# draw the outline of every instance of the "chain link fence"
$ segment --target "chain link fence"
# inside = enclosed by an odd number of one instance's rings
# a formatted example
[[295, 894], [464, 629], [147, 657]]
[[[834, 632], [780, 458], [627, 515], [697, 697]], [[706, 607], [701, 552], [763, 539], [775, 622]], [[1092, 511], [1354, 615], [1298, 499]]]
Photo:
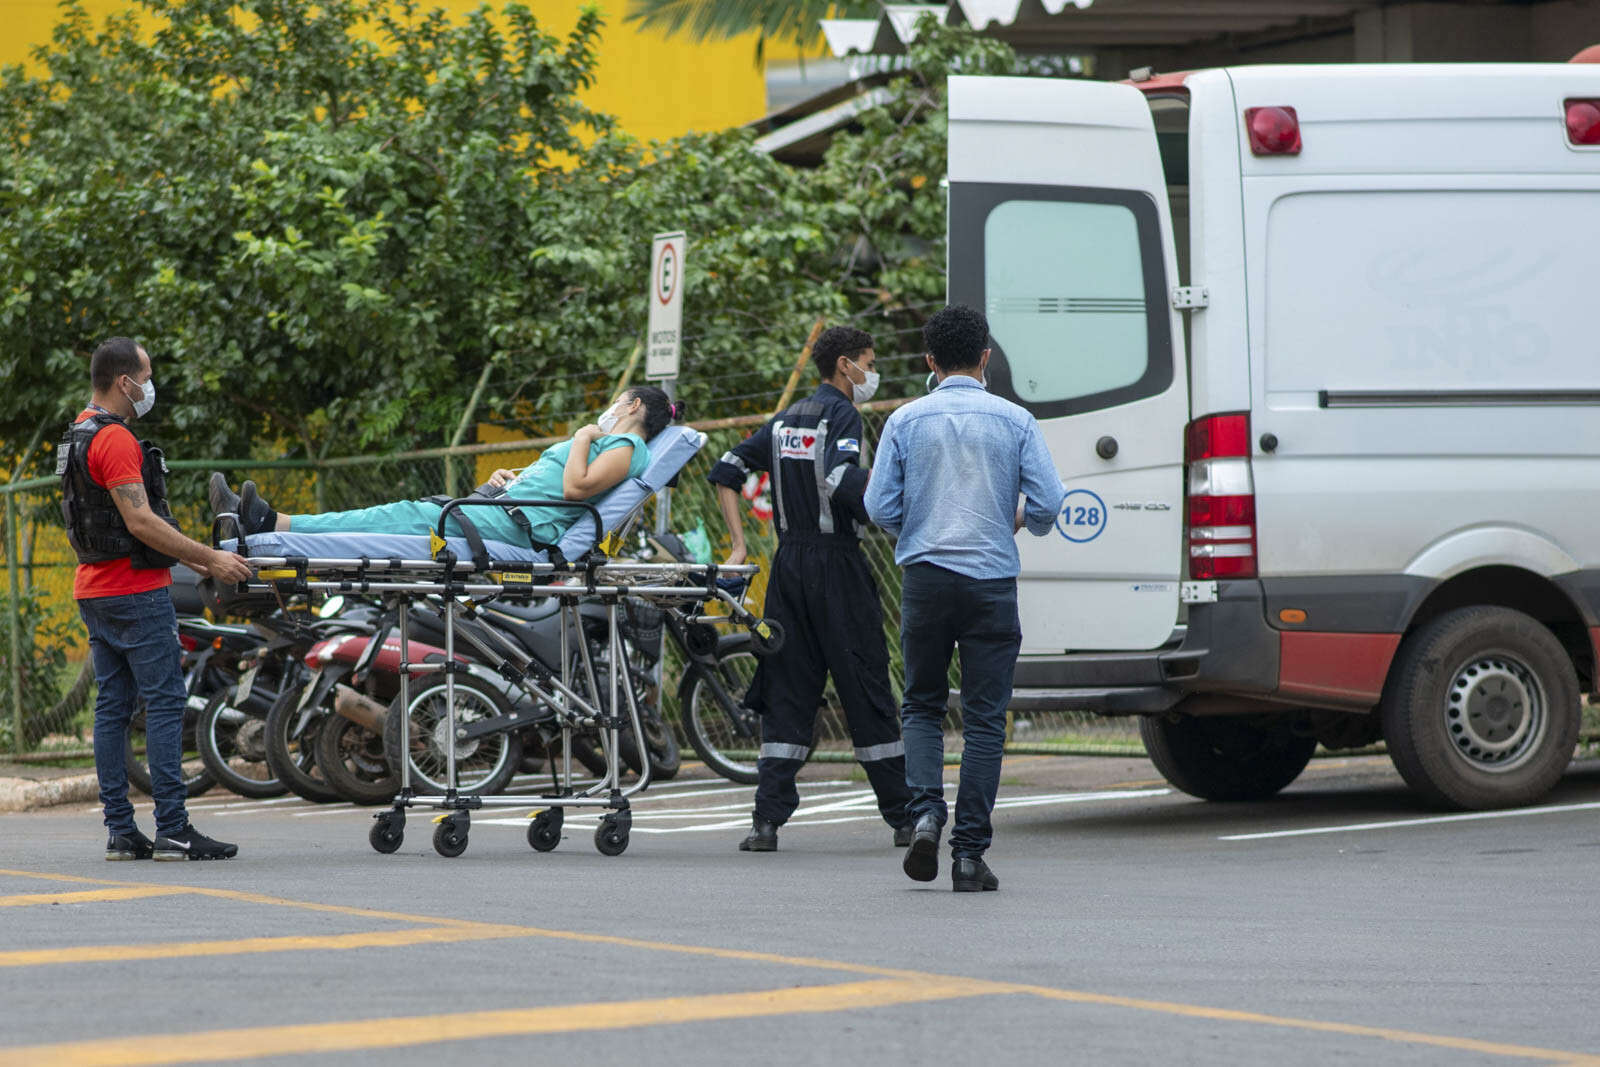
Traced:
[[[91, 742], [93, 679], [86, 662], [86, 637], [72, 598], [75, 563], [61, 525], [58, 483], [51, 477], [0, 485], [5, 502], [4, 547], [7, 577], [0, 644], [0, 753], [48, 758], [87, 754]], [[210, 536], [204, 481], [211, 470], [222, 470], [234, 485], [252, 478], [275, 508], [288, 514], [345, 509], [440, 493], [465, 493], [499, 467], [516, 468], [533, 463], [552, 439], [530, 439], [380, 456], [340, 457], [321, 461], [171, 460], [170, 495], [176, 515], [186, 531], [201, 540]], [[1010, 752], [1139, 754], [1142, 750], [1133, 720], [1105, 719], [1082, 713], [1018, 713], [1009, 728]], [[681, 535], [704, 530], [714, 554], [726, 552], [726, 539], [714, 489], [704, 478], [719, 456], [765, 421], [759, 415], [703, 423], [709, 442], [683, 472], [670, 500], [670, 528]], [[899, 631], [900, 573], [893, 560], [893, 541], [879, 530], [868, 529], [862, 543], [881, 598], [892, 683], [898, 699], [902, 673]], [[819, 712], [817, 759], [849, 759], [851, 747], [842, 712], [830, 685]], [[756, 517], [754, 499], [745, 521], [752, 560], [765, 566], [777, 545], [773, 525]], [[681, 662], [669, 648], [663, 679], [663, 700], [668, 718], [676, 721]], [[869, 449], [889, 411], [903, 400], [869, 405], [865, 413]], [[752, 606], [762, 603], [764, 574], [751, 584]], [[959, 751], [959, 733], [951, 733], [952, 748]]]

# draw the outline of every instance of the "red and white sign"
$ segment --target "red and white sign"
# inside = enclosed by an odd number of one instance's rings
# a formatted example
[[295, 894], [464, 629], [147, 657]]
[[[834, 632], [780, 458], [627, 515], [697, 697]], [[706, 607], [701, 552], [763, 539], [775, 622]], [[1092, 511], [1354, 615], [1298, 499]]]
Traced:
[[679, 373], [682, 303], [686, 241], [685, 234], [681, 231], [655, 235], [652, 244], [646, 379], [675, 379]]

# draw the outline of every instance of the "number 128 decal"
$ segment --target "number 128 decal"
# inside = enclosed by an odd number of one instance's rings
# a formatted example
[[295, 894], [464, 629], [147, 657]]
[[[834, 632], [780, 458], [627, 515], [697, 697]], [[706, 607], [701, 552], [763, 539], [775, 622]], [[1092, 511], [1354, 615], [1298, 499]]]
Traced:
[[1057, 528], [1064, 538], [1075, 543], [1085, 543], [1095, 540], [1104, 531], [1109, 515], [1102, 499], [1092, 491], [1077, 489], [1067, 493], [1056, 522]]

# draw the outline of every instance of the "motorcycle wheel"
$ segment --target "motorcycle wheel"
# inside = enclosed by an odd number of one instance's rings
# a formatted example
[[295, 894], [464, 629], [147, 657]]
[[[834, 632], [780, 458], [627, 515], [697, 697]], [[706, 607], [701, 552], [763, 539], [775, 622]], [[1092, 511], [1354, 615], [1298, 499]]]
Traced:
[[[660, 718], [659, 712], [652, 708], [641, 706], [640, 717], [645, 737], [645, 747], [649, 757], [652, 780], [665, 781], [674, 778], [681, 766], [681, 749], [674, 730]], [[639, 747], [630, 720], [619, 732], [620, 757], [625, 765], [636, 774], [640, 771]]]
[[[136, 789], [148, 796], [153, 795], [153, 782], [150, 776], [146, 752], [145, 712], [142, 700], [130, 721], [125, 743], [125, 763], [130, 784]], [[186, 710], [183, 737], [183, 755], [182, 772], [187, 798], [199, 797], [216, 785], [216, 780], [199, 755], [194, 736], [195, 712]]]
[[383, 737], [335, 713], [327, 717], [318, 727], [316, 743], [316, 765], [331, 787], [345, 799], [356, 804], [371, 805], [388, 803], [399, 790], [399, 777], [387, 759]]
[[[385, 719], [384, 740], [388, 763], [398, 776], [402, 759], [410, 759], [410, 788], [419, 793], [444, 794], [447, 790], [446, 684], [438, 681], [413, 690], [408, 709], [396, 697]], [[458, 743], [456, 765], [458, 793], [486, 795], [502, 792], [523, 762], [519, 734], [509, 731]], [[455, 680], [456, 723], [460, 725], [508, 713], [510, 709], [502, 693], [470, 677], [460, 677]]]
[[316, 761], [315, 746], [319, 729], [334, 713], [321, 707], [299, 737], [291, 738], [290, 734], [298, 720], [301, 687], [291, 681], [273, 705], [265, 720], [265, 747], [268, 764], [288, 789], [304, 799], [317, 803], [332, 803], [344, 799], [325, 779]]
[[[752, 648], [735, 646], [723, 652], [716, 664], [717, 678], [730, 706], [726, 706], [706, 677], [703, 668], [691, 665], [680, 686], [680, 713], [690, 745], [711, 770], [730, 781], [748, 785], [756, 784], [759, 778], [754, 754], [760, 747], [759, 720], [737, 704], [748, 688], [758, 659]], [[749, 751], [748, 759], [739, 750]]]
[[214, 695], [197, 718], [195, 727], [197, 747], [204, 764], [219, 783], [242, 797], [262, 799], [280, 796], [288, 791], [286, 786], [272, 774], [266, 762], [262, 720], [232, 707], [230, 700], [237, 688], [231, 687]]

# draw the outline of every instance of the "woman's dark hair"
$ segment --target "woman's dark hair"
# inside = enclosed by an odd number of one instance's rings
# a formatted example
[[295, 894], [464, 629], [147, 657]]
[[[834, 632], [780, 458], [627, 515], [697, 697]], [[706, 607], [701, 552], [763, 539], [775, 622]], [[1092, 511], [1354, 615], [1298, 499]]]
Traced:
[[988, 325], [984, 314], [970, 307], [958, 304], [948, 306], [934, 314], [922, 328], [924, 342], [936, 365], [942, 370], [948, 372], [967, 370], [978, 366], [984, 349], [988, 347]]
[[644, 437], [648, 441], [665, 429], [669, 423], [681, 417], [683, 408], [681, 404], [673, 404], [664, 391], [654, 386], [642, 385], [631, 387], [626, 394], [629, 400], [637, 399], [642, 402], [645, 425]]

